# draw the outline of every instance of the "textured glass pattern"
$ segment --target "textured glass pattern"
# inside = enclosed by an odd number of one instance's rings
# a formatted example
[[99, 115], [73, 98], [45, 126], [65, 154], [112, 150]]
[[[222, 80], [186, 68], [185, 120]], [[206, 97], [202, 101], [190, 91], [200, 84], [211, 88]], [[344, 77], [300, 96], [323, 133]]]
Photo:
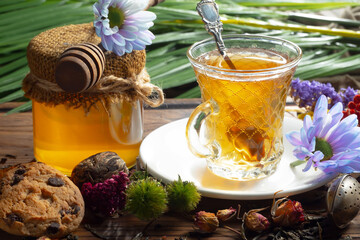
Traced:
[[[236, 172], [234, 178], [259, 178], [272, 172], [283, 151], [282, 142], [282, 125], [287, 92], [289, 87], [294, 69], [280, 72], [265, 71], [259, 76], [253, 76], [246, 74], [246, 70], [257, 70], [274, 68], [287, 64], [287, 59], [282, 56], [271, 51], [252, 49], [230, 49], [228, 54], [238, 70], [245, 70], [245, 75], [213, 71], [202, 68], [194, 67], [198, 82], [202, 92], [203, 101], [211, 100], [215, 112], [207, 118], [206, 127], [208, 141], [217, 154], [209, 162], [209, 167], [216, 173], [217, 169], [221, 171], [228, 171], [230, 175]], [[199, 61], [215, 67], [228, 68], [226, 62], [215, 51], [200, 56]]]

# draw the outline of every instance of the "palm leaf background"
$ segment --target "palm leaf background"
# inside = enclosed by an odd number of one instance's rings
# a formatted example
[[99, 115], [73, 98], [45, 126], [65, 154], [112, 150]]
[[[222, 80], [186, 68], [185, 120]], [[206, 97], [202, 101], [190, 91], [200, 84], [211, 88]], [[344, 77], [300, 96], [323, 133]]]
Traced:
[[[281, 37], [297, 43], [304, 50], [304, 56], [299, 66], [295, 76], [305, 80], [321, 77], [327, 77], [351, 72], [360, 68], [360, 42], [359, 21], [330, 17], [322, 17], [317, 14], [320, 10], [360, 6], [360, 1], [350, 0], [337, 1], [325, 0], [312, 1], [308, 0], [299, 2], [295, 1], [273, 0], [268, 1], [256, 0], [217, 0], [224, 25], [224, 34], [237, 33], [250, 33]], [[24, 100], [20, 84], [28, 71], [26, 56], [26, 48], [28, 43], [34, 36], [47, 29], [63, 25], [89, 22], [93, 20], [92, 5], [96, 0], [73, 1], [69, 0], [0, 0], [0, 103]], [[195, 9], [197, 1], [191, 0], [166, 0], [162, 5], [149, 9], [157, 14], [157, 19], [151, 31], [157, 36], [152, 45], [147, 48], [147, 68], [153, 83], [163, 88], [168, 96], [182, 98], [200, 97], [200, 92], [197, 86], [193, 71], [186, 57], [186, 50], [192, 43], [209, 37]], [[10, 112], [15, 112], [30, 109], [32, 105], [29, 102]], [[318, 25], [336, 23], [338, 28], [329, 28]], [[314, 26], [304, 25], [311, 22]]]

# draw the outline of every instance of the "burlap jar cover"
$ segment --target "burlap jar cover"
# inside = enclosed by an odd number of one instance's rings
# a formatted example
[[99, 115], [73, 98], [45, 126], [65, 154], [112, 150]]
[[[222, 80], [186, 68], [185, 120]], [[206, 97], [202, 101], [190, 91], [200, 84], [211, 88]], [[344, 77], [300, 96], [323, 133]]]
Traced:
[[146, 56], [145, 50], [131, 52], [120, 57], [109, 51], [104, 52], [106, 61], [104, 71], [101, 78], [95, 86], [81, 93], [69, 93], [62, 90], [57, 84], [55, 80], [55, 68], [58, 60], [61, 55], [67, 48], [83, 43], [91, 43], [96, 45], [100, 44], [101, 40], [96, 34], [92, 23], [71, 25], [61, 27], [48, 30], [38, 35], [31, 40], [28, 46], [27, 55], [30, 72], [23, 81], [23, 88], [26, 97], [49, 106], [54, 106], [62, 104], [70, 108], [76, 108], [83, 107], [85, 112], [88, 113], [91, 107], [100, 102], [108, 113], [110, 108], [110, 103], [124, 101], [134, 102], [139, 99], [152, 107], [156, 107], [162, 104], [164, 100], [163, 92], [160, 88], [150, 83], [150, 78], [145, 68]]

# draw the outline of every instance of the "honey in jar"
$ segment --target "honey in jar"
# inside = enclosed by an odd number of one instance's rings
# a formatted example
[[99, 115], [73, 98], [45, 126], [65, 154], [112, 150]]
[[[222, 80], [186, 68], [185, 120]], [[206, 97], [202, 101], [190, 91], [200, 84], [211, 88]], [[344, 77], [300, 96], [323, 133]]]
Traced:
[[117, 153], [126, 163], [128, 167], [133, 166], [139, 153], [139, 149], [143, 135], [143, 107], [139, 100], [134, 104], [125, 101], [111, 104], [110, 112], [110, 116], [100, 104], [93, 108], [85, 115], [83, 109], [68, 109], [63, 105], [52, 107], [33, 101], [33, 122], [34, 144], [34, 155], [37, 160], [53, 166], [67, 175], [71, 175], [72, 168], [82, 160], [97, 153], [105, 151], [112, 151]]

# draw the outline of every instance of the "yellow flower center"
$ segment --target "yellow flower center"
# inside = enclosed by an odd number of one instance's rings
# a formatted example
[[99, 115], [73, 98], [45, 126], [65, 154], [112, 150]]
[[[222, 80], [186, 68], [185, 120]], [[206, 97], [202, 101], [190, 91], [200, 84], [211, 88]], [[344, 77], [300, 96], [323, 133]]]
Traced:
[[123, 11], [121, 9], [114, 7], [109, 7], [109, 11], [108, 16], [110, 27], [112, 28], [116, 26], [118, 26], [120, 29], [123, 24], [125, 19], [125, 15]]

